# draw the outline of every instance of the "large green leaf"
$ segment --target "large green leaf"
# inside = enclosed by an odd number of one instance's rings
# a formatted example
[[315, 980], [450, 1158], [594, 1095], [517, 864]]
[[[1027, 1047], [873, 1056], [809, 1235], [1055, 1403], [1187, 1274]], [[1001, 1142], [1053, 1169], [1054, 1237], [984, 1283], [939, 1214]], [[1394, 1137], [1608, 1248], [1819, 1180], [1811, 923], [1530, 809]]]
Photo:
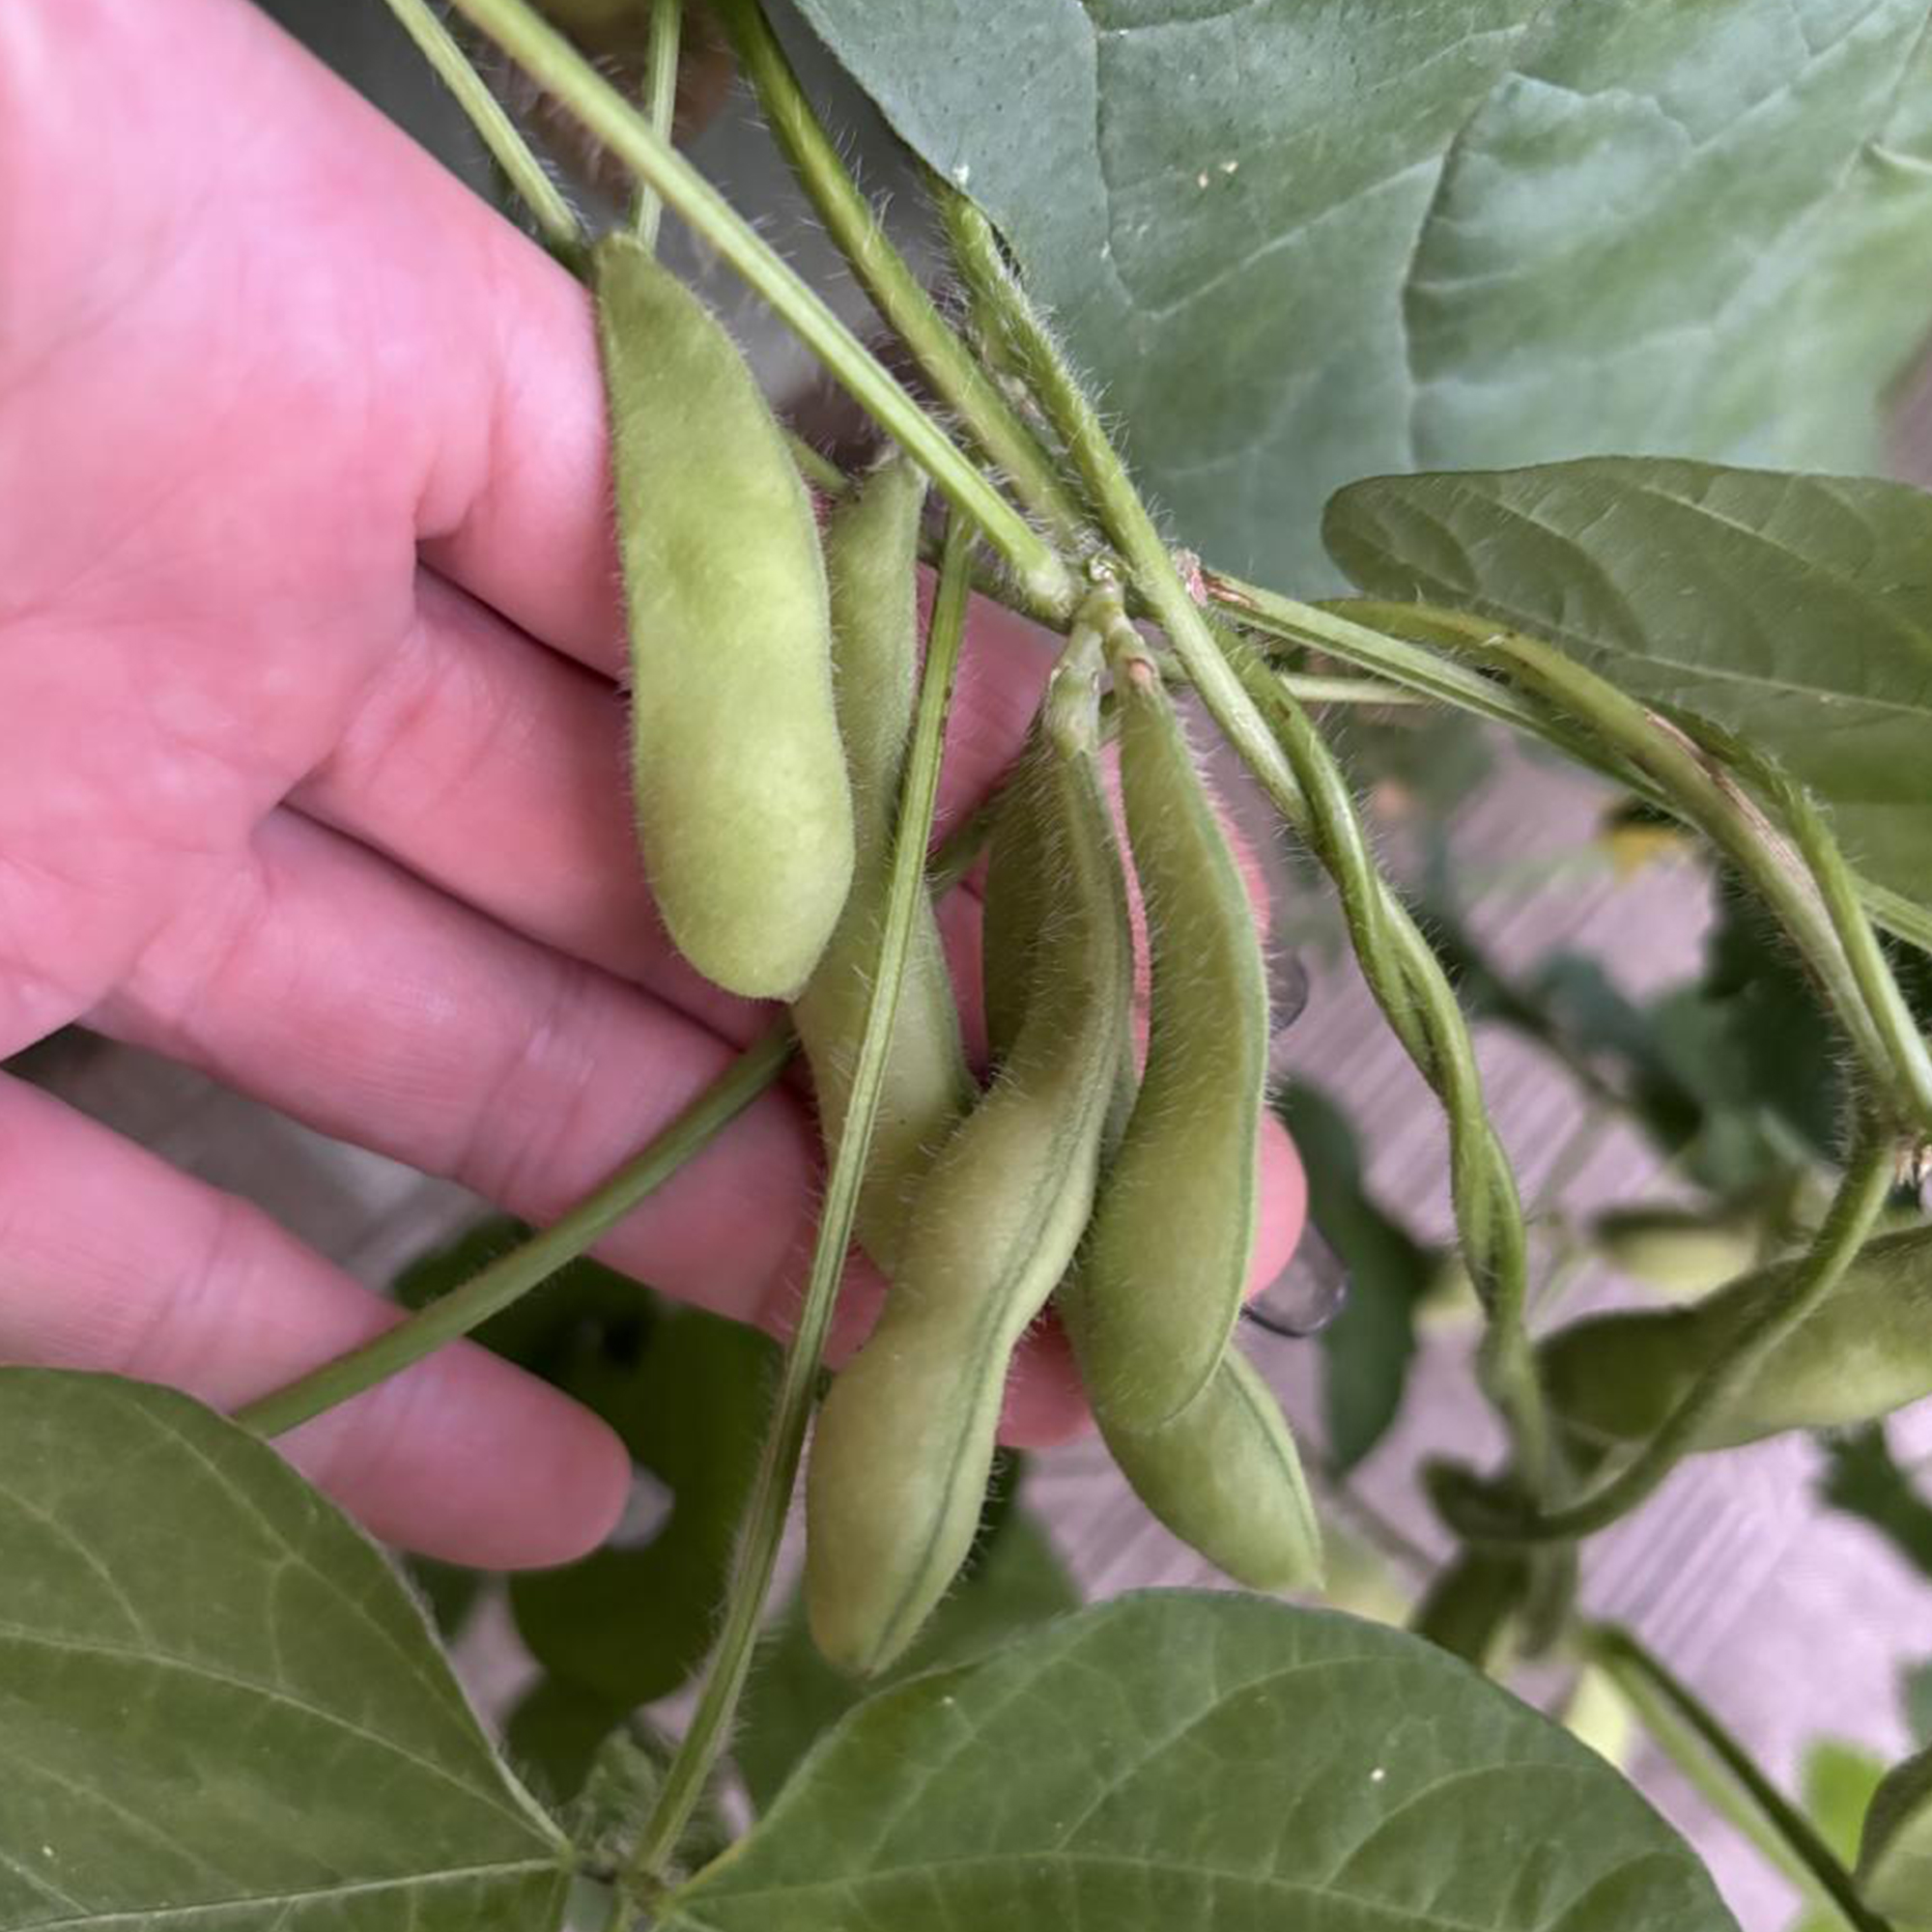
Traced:
[[804, 12], [911, 145], [985, 207], [1127, 431], [1141, 478], [1209, 559], [1287, 586], [1321, 571], [1316, 523], [1326, 492], [1368, 472], [1518, 464], [1616, 448], [1820, 468], [1868, 468], [1876, 458], [1875, 398], [1932, 319], [1919, 264], [1932, 249], [1932, 71], [1922, 0], [1252, 0], [1238, 7], [1166, 0], [800, 0]]
[[1235, 1595], [1158, 1593], [1125, 1598], [1048, 1626], [978, 1662], [918, 1678], [863, 1704], [809, 1758], [766, 1818], [731, 1855], [672, 1896], [664, 1932], [919, 1926], [923, 1932], [1179, 1926], [1208, 1932], [1689, 1932], [1736, 1931], [1696, 1859], [1602, 1759], [1495, 1687], [1421, 1640], [1351, 1618]]
[[1890, 482], [1727, 469], [1685, 462], [1606, 458], [1532, 469], [1362, 481], [1336, 496], [1324, 525], [1331, 553], [1356, 582], [1381, 596], [1455, 604], [1551, 640], [1640, 698], [1718, 722], [1775, 755], [1830, 805], [1847, 852], [1874, 880], [1932, 905], [1932, 786], [1926, 780], [1926, 748], [1932, 741], [1932, 496]]
[[1893, 1917], [1902, 1932], [1919, 1932], [1919, 1928], [1932, 1928], [1932, 1749], [1893, 1767], [1879, 1786], [1866, 1816], [1859, 1867], [1861, 1889], [1872, 1907]]
[[107, 1378], [0, 1369], [0, 1928], [162, 1926], [173, 1932], [536, 1932], [558, 1921], [566, 1881], [564, 1842], [494, 1756], [411, 1595], [377, 1549], [263, 1443], [183, 1396]]

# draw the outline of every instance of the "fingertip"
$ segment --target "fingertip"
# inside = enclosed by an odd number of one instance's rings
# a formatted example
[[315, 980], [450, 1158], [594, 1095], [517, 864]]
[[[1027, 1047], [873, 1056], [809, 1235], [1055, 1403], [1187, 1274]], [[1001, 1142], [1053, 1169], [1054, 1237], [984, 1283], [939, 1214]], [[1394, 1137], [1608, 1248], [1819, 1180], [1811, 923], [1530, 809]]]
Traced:
[[1263, 1119], [1258, 1150], [1258, 1202], [1257, 1230], [1247, 1290], [1250, 1296], [1259, 1293], [1286, 1269], [1298, 1244], [1307, 1221], [1307, 1183], [1305, 1171], [1286, 1127], [1269, 1112]]
[[999, 1431], [1000, 1440], [1010, 1447], [1036, 1449], [1052, 1447], [1079, 1438], [1092, 1431], [1094, 1425], [1066, 1332], [1051, 1310], [1031, 1329], [1015, 1354], [1009, 1373]]
[[573, 1560], [599, 1546], [616, 1524], [629, 1497], [633, 1469], [625, 1447], [609, 1425], [558, 1390], [472, 1344], [457, 1344], [404, 1375], [293, 1433], [282, 1445], [298, 1466], [380, 1539], [428, 1556], [480, 1570], [545, 1568]]

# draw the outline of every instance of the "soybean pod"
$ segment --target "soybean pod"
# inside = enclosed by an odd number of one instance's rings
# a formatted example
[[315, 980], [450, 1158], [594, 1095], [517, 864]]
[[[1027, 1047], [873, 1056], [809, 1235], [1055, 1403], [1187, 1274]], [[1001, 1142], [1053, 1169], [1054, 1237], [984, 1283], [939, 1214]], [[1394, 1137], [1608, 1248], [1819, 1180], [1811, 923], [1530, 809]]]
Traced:
[[[1322, 1574], [1321, 1531], [1292, 1433], [1272, 1390], [1237, 1348], [1226, 1350], [1205, 1387], [1179, 1415], [1155, 1431], [1134, 1432], [1096, 1408], [1108, 1451], [1142, 1502], [1170, 1530], [1233, 1579], [1254, 1590], [1272, 1591], [1318, 1585]], [[1063, 1306], [1084, 1375], [1091, 1338], [1077, 1295]]]
[[1158, 670], [1139, 636], [1122, 621], [1110, 636], [1121, 722], [1122, 781], [1134, 862], [1146, 907], [1151, 957], [1150, 1033], [1145, 1071], [1123, 1139], [1101, 1188], [1074, 1294], [1081, 1301], [1082, 1369], [1097, 1416], [1142, 1435], [1170, 1422], [1206, 1389], [1222, 1359], [1242, 1303], [1258, 1221], [1257, 1166], [1268, 1050], [1267, 977], [1248, 895]]
[[[885, 463], [833, 512], [826, 534], [838, 711], [853, 802], [856, 857], [852, 889], [832, 938], [793, 1008], [793, 1020], [810, 1065], [827, 1151], [837, 1148], [848, 1104], [853, 1061], [865, 1021], [890, 878], [896, 798], [916, 693], [918, 542], [926, 482], [915, 466], [901, 456]], [[912, 1197], [947, 1136], [971, 1102], [973, 1088], [961, 1042], [957, 1010], [932, 904], [924, 899], [917, 909], [855, 1227], [861, 1245], [889, 1277], [897, 1267]]]
[[[1877, 1418], [1932, 1393], [1932, 1229], [1920, 1228], [1872, 1240], [1858, 1254], [1832, 1297], [1780, 1344], [1696, 1439], [1699, 1450], [1733, 1446], [1787, 1430], [1844, 1426]], [[1539, 1350], [1543, 1376], [1557, 1415], [1580, 1442], [1600, 1446], [1648, 1439], [1706, 1368], [1737, 1349], [1761, 1321], [1763, 1309], [1804, 1263], [1803, 1257], [1752, 1271], [1693, 1305], [1589, 1318], [1555, 1332]]]
[[834, 930], [853, 877], [853, 817], [834, 699], [827, 585], [810, 501], [765, 400], [728, 334], [696, 298], [631, 236], [611, 235], [593, 252], [593, 279], [606, 380], [631, 658], [634, 797], [644, 867], [664, 923], [677, 948], [708, 979], [744, 997], [790, 997], [803, 985]]
[[1022, 785], [1040, 785], [1063, 870], [1031, 947], [1032, 985], [1017, 1034], [989, 1089], [948, 1142], [922, 1188], [894, 1292], [870, 1338], [836, 1380], [818, 1420], [809, 1475], [806, 1600], [813, 1637], [829, 1660], [852, 1671], [874, 1672], [902, 1651], [967, 1558], [990, 1469], [1009, 1354], [1071, 1260], [1091, 1211], [1109, 1096], [1128, 1039], [1132, 963], [1123, 887], [1097, 769], [1098, 634], [1081, 623], [1054, 675]]

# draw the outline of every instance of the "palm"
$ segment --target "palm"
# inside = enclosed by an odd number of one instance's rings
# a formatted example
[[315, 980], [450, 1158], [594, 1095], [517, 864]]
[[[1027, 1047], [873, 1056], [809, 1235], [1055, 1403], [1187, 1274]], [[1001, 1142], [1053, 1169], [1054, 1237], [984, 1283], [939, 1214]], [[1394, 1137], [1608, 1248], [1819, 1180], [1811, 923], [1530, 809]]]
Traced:
[[[594, 346], [582, 296], [568, 276], [237, 0], [132, 10], [99, 0], [25, 0], [0, 15], [0, 1056], [75, 1019], [184, 1060], [319, 1127], [455, 1179], [538, 1220], [588, 1190], [718, 1072], [759, 1016], [703, 985], [668, 952], [639, 882], [622, 788], [621, 648]], [[110, 1367], [235, 1404], [370, 1332], [383, 1307], [268, 1220], [0, 1075], [0, 1357]], [[598, 1537], [620, 1502], [626, 1464], [602, 1426], [479, 1350], [456, 1349], [299, 1433], [295, 1453], [383, 1533], [475, 1563], [555, 1561]], [[605, 1251], [664, 1289], [743, 1316], [781, 1317], [810, 1237], [815, 1139], [804, 1106], [774, 1093], [615, 1233]], [[1013, 627], [982, 623], [955, 709], [946, 790], [956, 810], [1011, 755], [1045, 658]], [[1061, 1430], [1077, 1410], [1063, 1377], [1045, 1372], [1021, 1403], [1023, 1434]], [[1279, 1191], [1264, 1265], [1284, 1260], [1299, 1211], [1293, 1185]], [[970, 948], [975, 913], [963, 900], [952, 923]]]

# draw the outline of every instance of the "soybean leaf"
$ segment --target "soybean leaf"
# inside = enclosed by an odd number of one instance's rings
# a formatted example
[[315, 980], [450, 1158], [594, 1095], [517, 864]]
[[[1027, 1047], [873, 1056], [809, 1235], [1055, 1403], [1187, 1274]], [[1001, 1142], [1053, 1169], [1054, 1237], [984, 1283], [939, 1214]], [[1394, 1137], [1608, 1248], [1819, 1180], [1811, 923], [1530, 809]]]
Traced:
[[1357, 583], [1378, 595], [1457, 605], [1551, 640], [1637, 697], [1727, 726], [1779, 760], [1830, 806], [1848, 856], [1877, 882], [1932, 905], [1932, 787], [1925, 783], [1925, 746], [1932, 733], [1932, 496], [1890, 482], [1732, 469], [1674, 461], [1605, 458], [1531, 469], [1367, 480], [1338, 494], [1324, 524], [1331, 554]]
[[1420, 1932], [1736, 1932], [1698, 1861], [1615, 1772], [1560, 1729], [1428, 1643], [1378, 1625], [1242, 1595], [1164, 1591], [1126, 1597], [1044, 1627], [977, 1662], [928, 1673], [868, 1699], [825, 1738], [751, 1835], [666, 1902], [663, 1932], [729, 1932], [781, 1922], [792, 1932], [868, 1926], [1040, 1928], [1182, 1925], [1219, 1932], [1364, 1932], [1370, 1927]]
[[980, 1548], [970, 1572], [943, 1602], [914, 1644], [885, 1680], [864, 1685], [826, 1664], [810, 1639], [800, 1600], [793, 1599], [761, 1656], [742, 1705], [733, 1757], [754, 1806], [765, 1810], [814, 1741], [868, 1692], [940, 1665], [959, 1663], [1077, 1605], [1079, 1597], [1037, 1520], [1022, 1505], [1007, 1508]]
[[526, 1932], [558, 1923], [567, 1880], [565, 1842], [494, 1755], [412, 1598], [379, 1550], [262, 1442], [182, 1395], [103, 1377], [9, 1368], [0, 1378], [0, 1928], [166, 1925], [174, 1932], [233, 1932], [271, 1924], [290, 1932]]
[[1902, 1932], [1932, 1926], [1932, 1748], [1892, 1768], [1879, 1786], [1866, 1816], [1859, 1862], [1859, 1881], [1865, 1899], [1879, 1912], [1890, 1915]]
[[1929, 305], [1914, 267], [1932, 247], [1932, 59], [1923, 43], [1927, 0], [1702, 0], [1695, 7], [1602, 5], [1602, 0], [1254, 0], [1237, 8], [1182, 0], [801, 0], [802, 10], [913, 148], [983, 205], [1123, 426], [1142, 480], [1208, 560], [1288, 586], [1321, 571], [1316, 525], [1325, 493], [1368, 472], [1527, 463], [1612, 448], [1822, 468], [1870, 468], [1878, 449], [1876, 398], [1918, 346]]
[[695, 1309], [659, 1304], [632, 1360], [603, 1351], [582, 1359], [563, 1384], [616, 1427], [639, 1464], [669, 1492], [668, 1515], [647, 1539], [619, 1542], [565, 1568], [519, 1575], [511, 1583], [511, 1604], [520, 1634], [552, 1676], [604, 1698], [611, 1723], [626, 1711], [672, 1692], [694, 1672], [709, 1649], [738, 1521], [767, 1417], [774, 1345], [759, 1332]]
[[1308, 1177], [1311, 1219], [1346, 1267], [1350, 1290], [1339, 1314], [1321, 1331], [1323, 1404], [1329, 1452], [1343, 1471], [1351, 1468], [1372, 1450], [1395, 1418], [1415, 1349], [1414, 1309], [1436, 1276], [1438, 1258], [1379, 1206], [1366, 1190], [1355, 1135], [1344, 1112], [1325, 1094], [1308, 1083], [1294, 1082], [1273, 1103], [1294, 1140]]
[[1826, 1466], [1820, 1488], [1822, 1498], [1833, 1507], [1865, 1521], [1890, 1542], [1899, 1556], [1932, 1580], [1932, 1507], [1892, 1457], [1882, 1423], [1825, 1439]]

